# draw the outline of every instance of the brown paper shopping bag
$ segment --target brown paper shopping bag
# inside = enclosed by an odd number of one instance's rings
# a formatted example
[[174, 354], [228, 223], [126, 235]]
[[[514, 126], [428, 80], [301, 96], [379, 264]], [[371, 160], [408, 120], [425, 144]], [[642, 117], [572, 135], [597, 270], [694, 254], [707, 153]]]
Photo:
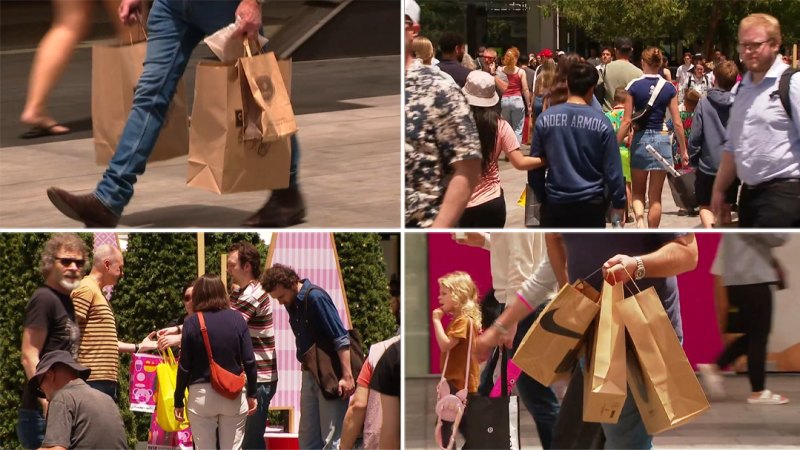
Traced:
[[687, 423], [697, 417], [709, 408], [709, 404], [686, 356], [669, 319], [654, 288], [643, 291], [616, 304], [630, 339], [633, 349], [628, 352], [628, 383], [648, 433], [656, 434]]
[[613, 306], [623, 299], [623, 283], [611, 285], [604, 280], [600, 303], [600, 311], [593, 325], [594, 329], [587, 341], [587, 364], [584, 379], [584, 389], [583, 418], [585, 422], [616, 423], [627, 396], [625, 344], [625, 331], [621, 319]]
[[599, 293], [583, 281], [579, 281], [571, 285], [565, 285], [541, 313], [521, 342], [512, 361], [529, 375], [544, 385], [549, 386], [559, 378], [569, 375], [575, 364], [587, 329], [599, 311], [600, 307], [597, 302]]
[[[135, 87], [142, 73], [147, 45], [145, 41], [129, 45], [93, 45], [92, 50], [92, 120], [96, 164], [103, 166], [108, 164], [115, 151], [124, 127], [132, 108]], [[171, 102], [161, 131], [148, 161], [161, 161], [185, 155], [189, 152], [189, 135], [186, 93], [184, 82], [180, 80], [175, 94]]]
[[263, 142], [259, 140], [245, 140], [243, 134], [242, 96], [239, 81], [239, 70], [235, 63], [224, 63], [212, 61], [202, 61], [197, 65], [194, 102], [192, 112], [192, 125], [190, 133], [189, 167], [187, 185], [220, 194], [284, 188], [289, 186], [289, 170], [291, 153], [290, 138], [285, 137], [273, 142]]
[[297, 132], [297, 126], [290, 99], [278, 62], [273, 52], [252, 55], [249, 44], [244, 44], [246, 55], [238, 60], [239, 76], [243, 106], [244, 127], [243, 131], [245, 140], [260, 138], [264, 142], [272, 142], [291, 135]]

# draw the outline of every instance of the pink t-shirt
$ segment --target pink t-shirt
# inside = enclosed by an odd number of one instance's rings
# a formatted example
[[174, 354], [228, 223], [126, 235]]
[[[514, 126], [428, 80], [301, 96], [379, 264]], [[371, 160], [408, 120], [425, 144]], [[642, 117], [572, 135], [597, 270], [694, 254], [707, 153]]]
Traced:
[[499, 172], [498, 159], [503, 152], [508, 153], [521, 147], [512, 128], [505, 120], [499, 118], [495, 148], [487, 169], [483, 175], [478, 185], [473, 192], [467, 207], [477, 206], [500, 196], [501, 190]]

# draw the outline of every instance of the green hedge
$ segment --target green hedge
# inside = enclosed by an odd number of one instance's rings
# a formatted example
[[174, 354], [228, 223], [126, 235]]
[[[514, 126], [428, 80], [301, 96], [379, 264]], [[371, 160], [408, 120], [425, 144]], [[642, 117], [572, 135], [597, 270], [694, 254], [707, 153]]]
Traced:
[[[195, 278], [197, 273], [197, 233], [130, 233], [125, 254], [124, 275], [116, 287], [111, 301], [115, 314], [119, 339], [128, 342], [138, 342], [149, 333], [184, 314], [181, 289], [185, 281]], [[16, 435], [17, 411], [25, 378], [20, 359], [22, 324], [25, 307], [31, 294], [42, 282], [38, 269], [40, 252], [50, 233], [0, 233], [0, 259], [3, 269], [0, 273], [0, 318], [6, 326], [0, 327], [0, 378], [0, 441], [3, 447], [19, 447]], [[396, 326], [388, 305], [389, 295], [379, 234], [343, 233], [335, 237], [353, 324], [362, 334], [366, 345], [388, 338], [395, 332]], [[137, 441], [146, 441], [150, 415], [130, 413], [128, 401], [128, 369], [131, 357], [125, 353], [120, 360], [120, 408], [128, 435], [129, 445], [133, 448]], [[267, 249], [257, 233], [205, 233], [206, 272], [220, 273], [220, 256], [231, 243], [245, 240], [256, 244], [265, 261]], [[92, 247], [93, 234], [85, 233], [81, 237]]]

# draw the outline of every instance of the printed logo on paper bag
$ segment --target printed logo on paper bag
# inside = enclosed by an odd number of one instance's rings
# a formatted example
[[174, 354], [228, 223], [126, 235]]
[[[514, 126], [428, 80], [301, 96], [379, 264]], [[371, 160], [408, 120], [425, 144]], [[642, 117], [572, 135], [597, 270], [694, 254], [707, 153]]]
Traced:
[[540, 324], [543, 329], [551, 333], [576, 339], [580, 339], [582, 335], [566, 328], [558, 324], [555, 319], [555, 314], [561, 308], [556, 308], [543, 315]]
[[261, 93], [262, 97], [265, 101], [269, 101], [273, 98], [275, 91], [272, 81], [269, 75], [263, 75], [256, 78], [256, 83]]

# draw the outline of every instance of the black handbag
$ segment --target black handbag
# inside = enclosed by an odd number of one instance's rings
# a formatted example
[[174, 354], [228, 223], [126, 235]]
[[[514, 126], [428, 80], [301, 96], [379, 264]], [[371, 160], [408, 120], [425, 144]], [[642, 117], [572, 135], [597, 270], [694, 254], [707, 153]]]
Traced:
[[521, 448], [520, 437], [519, 406], [518, 397], [509, 395], [507, 368], [508, 364], [508, 356], [507, 349], [503, 347], [501, 351], [501, 377], [502, 387], [501, 396], [495, 398], [473, 394], [469, 395], [461, 429], [465, 439], [464, 449], [504, 449], [515, 450]]
[[[339, 380], [343, 377], [340, 359], [331, 341], [321, 342], [314, 331], [314, 344], [302, 355], [301, 360], [302, 367], [310, 372], [319, 386], [324, 397], [328, 399], [338, 399], [342, 398], [339, 394]], [[357, 330], [352, 329], [348, 331], [350, 346], [350, 362], [352, 375], [354, 380], [358, 377], [365, 359], [361, 337]], [[306, 324], [312, 331], [316, 328], [308, 323], [308, 301], [310, 301], [310, 292], [320, 288], [312, 287], [307, 291], [305, 300]]]

